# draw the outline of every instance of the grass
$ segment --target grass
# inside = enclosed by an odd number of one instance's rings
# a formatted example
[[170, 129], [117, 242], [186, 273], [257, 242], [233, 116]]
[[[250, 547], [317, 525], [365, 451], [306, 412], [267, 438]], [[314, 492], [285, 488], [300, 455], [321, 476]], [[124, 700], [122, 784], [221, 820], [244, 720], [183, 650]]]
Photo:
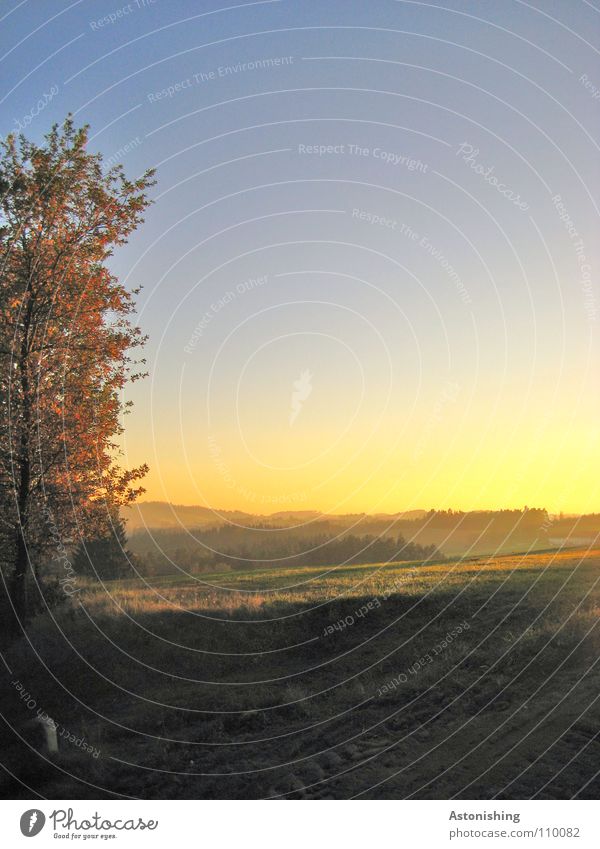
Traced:
[[598, 634], [600, 551], [569, 551], [451, 561], [431, 565], [401, 564], [231, 572], [201, 576], [112, 583], [101, 588], [82, 581], [75, 605], [35, 619], [25, 639], [6, 653], [7, 669], [0, 699], [2, 717], [21, 734], [31, 714], [12, 681], [19, 680], [32, 699], [65, 729], [100, 752], [95, 758], [79, 744], [66, 742], [56, 761], [43, 761], [12, 732], [2, 759], [8, 768], [3, 795], [31, 797], [32, 792], [50, 798], [140, 797], [145, 798], [352, 798], [545, 798], [596, 797], [598, 793], [599, 645]]

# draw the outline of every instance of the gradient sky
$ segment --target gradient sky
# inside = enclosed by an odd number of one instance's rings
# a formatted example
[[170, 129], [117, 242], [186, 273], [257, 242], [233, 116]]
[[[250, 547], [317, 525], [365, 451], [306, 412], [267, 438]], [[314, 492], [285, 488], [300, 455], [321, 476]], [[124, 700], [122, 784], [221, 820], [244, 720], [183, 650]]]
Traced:
[[127, 390], [136, 407], [126, 421], [126, 464], [150, 463], [146, 498], [258, 512], [313, 508], [336, 512], [544, 506], [551, 511], [600, 511], [600, 444], [598, 239], [600, 80], [600, 12], [581, 0], [477, 2], [249, 2], [219, 8], [217, 3], [183, 0], [3, 2], [0, 27], [3, 79], [0, 134], [20, 129], [36, 140], [71, 110], [79, 123], [91, 123], [91, 147], [122, 163], [130, 176], [156, 166], [158, 182], [146, 223], [112, 261], [113, 270], [133, 286], [143, 284], [138, 321], [150, 337], [146, 352], [151, 377]]

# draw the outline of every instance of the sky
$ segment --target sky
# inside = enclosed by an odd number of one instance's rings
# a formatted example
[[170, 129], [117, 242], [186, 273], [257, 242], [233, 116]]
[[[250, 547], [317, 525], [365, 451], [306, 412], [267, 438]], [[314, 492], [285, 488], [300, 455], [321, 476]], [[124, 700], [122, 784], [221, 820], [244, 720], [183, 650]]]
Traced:
[[193, 2], [189, 0], [81, 0], [77, 2], [0, 0], [2, 72], [0, 135], [20, 131], [37, 141], [69, 112], [91, 127], [90, 147], [134, 177], [153, 166], [158, 174], [145, 224], [111, 260], [113, 271], [131, 287], [139, 286], [137, 321], [149, 337], [146, 349], [149, 377], [125, 390], [135, 407], [124, 421], [123, 464], [149, 463], [145, 499], [264, 513], [309, 508], [333, 513], [538, 506], [553, 512], [600, 512], [600, 446], [598, 232], [599, 216], [600, 12], [585, 0], [420, 3], [391, 0], [364, 2]]

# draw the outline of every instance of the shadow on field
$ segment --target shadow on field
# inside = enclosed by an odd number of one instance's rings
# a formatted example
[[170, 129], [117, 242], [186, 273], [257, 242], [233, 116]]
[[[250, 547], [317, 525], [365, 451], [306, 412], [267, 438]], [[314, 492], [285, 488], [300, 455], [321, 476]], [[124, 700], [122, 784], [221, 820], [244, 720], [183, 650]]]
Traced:
[[[533, 570], [521, 570], [518, 584], [503, 585], [508, 573], [459, 593], [395, 593], [386, 598], [366, 594], [329, 602], [248, 599], [244, 605], [174, 610], [114, 612], [93, 595], [72, 609], [36, 618], [25, 638], [9, 649], [0, 700], [3, 732], [4, 796], [63, 798], [257, 798], [291, 796], [295, 798], [402, 798], [413, 795], [420, 798], [569, 797], [589, 782], [580, 795], [594, 797], [600, 789], [595, 773], [600, 748], [596, 735], [598, 712], [591, 699], [598, 691], [598, 641], [593, 625], [597, 595], [573, 618], [573, 598], [565, 594], [540, 614], [555, 584], [520, 599]], [[59, 754], [41, 753], [38, 712], [58, 722]]]

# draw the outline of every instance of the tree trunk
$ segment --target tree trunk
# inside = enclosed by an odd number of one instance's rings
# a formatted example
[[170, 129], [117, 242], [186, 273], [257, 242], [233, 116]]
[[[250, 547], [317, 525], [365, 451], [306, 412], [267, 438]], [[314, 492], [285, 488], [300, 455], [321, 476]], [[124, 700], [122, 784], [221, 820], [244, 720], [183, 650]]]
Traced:
[[27, 286], [27, 302], [24, 318], [19, 363], [22, 418], [20, 423], [19, 450], [20, 469], [17, 496], [18, 513], [17, 518], [15, 559], [12, 584], [12, 601], [18, 621], [24, 624], [28, 611], [26, 578], [29, 560], [25, 535], [28, 516], [31, 476], [30, 448], [31, 400], [28, 368], [29, 334], [32, 319], [33, 301], [31, 294], [31, 274]]
[[12, 581], [11, 594], [11, 598], [17, 618], [22, 625], [25, 622], [28, 610], [26, 581], [28, 562], [28, 554], [22, 529], [19, 529], [17, 533], [15, 563]]

